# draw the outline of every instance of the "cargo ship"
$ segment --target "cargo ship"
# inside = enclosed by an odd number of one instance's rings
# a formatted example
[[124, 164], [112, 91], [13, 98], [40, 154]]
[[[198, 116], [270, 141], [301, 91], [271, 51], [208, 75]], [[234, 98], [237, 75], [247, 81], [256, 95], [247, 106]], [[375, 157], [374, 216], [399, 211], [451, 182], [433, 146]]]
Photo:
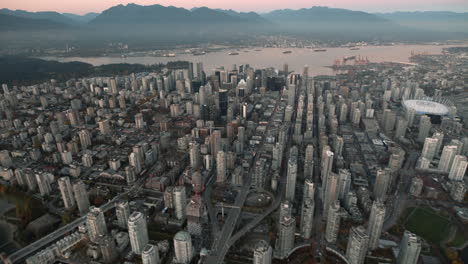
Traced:
[[292, 53], [292, 51], [284, 51], [283, 54], [288, 54]]

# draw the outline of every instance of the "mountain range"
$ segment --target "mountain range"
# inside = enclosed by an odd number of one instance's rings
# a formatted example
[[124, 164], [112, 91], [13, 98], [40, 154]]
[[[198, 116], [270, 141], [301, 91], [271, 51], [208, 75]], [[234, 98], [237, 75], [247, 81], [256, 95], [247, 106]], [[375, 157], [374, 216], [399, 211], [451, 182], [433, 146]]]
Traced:
[[25, 30], [30, 31], [34, 31], [56, 29], [64, 29], [68, 27], [68, 25], [54, 21], [49, 19], [35, 18], [36, 19], [16, 16], [14, 15], [0, 14], [0, 31], [23, 31]]
[[449, 29], [454, 32], [468, 32], [468, 13], [459, 13], [443, 11], [426, 11], [424, 12], [404, 12], [382, 13], [374, 13], [379, 17], [393, 21], [401, 25], [419, 29], [426, 29], [430, 28], [434, 30], [445, 31]]
[[90, 13], [83, 15], [79, 15], [68, 13], [60, 13], [53, 11], [34, 12], [30, 12], [22, 10], [12, 10], [5, 8], [0, 9], [0, 14], [5, 15], [9, 15], [29, 19], [37, 19], [48, 20], [53, 22], [62, 24], [67, 25], [74, 25], [83, 24], [87, 23], [98, 16], [98, 13]]
[[387, 23], [389, 21], [381, 17], [361, 11], [353, 11], [345, 9], [322, 7], [317, 6], [310, 8], [304, 8], [296, 10], [289, 9], [275, 10], [263, 15], [267, 20], [284, 23], [350, 23]]
[[431, 20], [435, 20], [464, 21], [466, 22], [468, 19], [468, 13], [460, 13], [444, 11], [425, 11], [423, 12], [419, 11], [417, 12], [404, 12], [382, 13], [375, 13], [375, 15], [388, 19], [397, 21], [412, 20], [427, 21]]
[[[135, 4], [114, 6], [100, 13], [91, 13], [84, 15], [77, 15], [68, 13], [48, 12], [31, 12], [19, 10], [0, 9], [1, 31], [10, 31], [65, 30], [68, 38], [91, 38], [121, 41], [135, 40], [143, 38], [147, 40], [158, 38], [159, 41], [169, 40], [171, 36], [176, 36], [180, 40], [189, 40], [193, 37], [200, 39], [207, 38], [228, 37], [232, 40], [238, 39], [241, 34], [258, 33], [304, 34], [319, 38], [375, 39], [400, 40], [433, 40], [450, 39], [459, 37], [466, 38], [468, 33], [468, 13], [440, 12], [414, 12], [372, 13], [336, 8], [320, 7], [304, 8], [296, 10], [288, 9], [276, 10], [263, 14], [252, 12], [239, 12], [232, 10], [214, 9], [203, 7], [187, 9], [170, 6], [155, 5], [143, 6]], [[460, 32], [464, 34], [455, 35]]]
[[202, 7], [190, 10], [171, 6], [167, 7], [160, 5], [142, 6], [134, 4], [129, 4], [127, 5], [118, 5], [110, 8], [104, 11], [89, 23], [93, 25], [114, 24], [163, 24], [206, 23], [238, 23], [247, 22], [242, 16], [233, 16], [227, 13], [205, 7]]
[[[139, 24], [202, 23], [273, 23], [318, 23], [322, 24], [353, 23], [379, 23], [384, 24], [393, 22], [405, 26], [412, 26], [419, 27], [425, 23], [442, 23], [446, 32], [448, 24], [458, 24], [468, 23], [468, 13], [461, 13], [438, 11], [440, 12], [415, 12], [369, 13], [337, 8], [320, 7], [304, 8], [296, 10], [288, 9], [275, 10], [261, 15], [254, 12], [238, 12], [233, 10], [213, 9], [205, 7], [187, 9], [170, 6], [155, 5], [143, 6], [135, 4], [114, 6], [100, 13], [90, 13], [83, 15], [79, 15], [68, 13], [60, 13], [52, 11], [38, 12], [31, 12], [20, 10], [0, 9], [0, 14], [14, 16], [22, 18], [47, 20], [66, 25], [74, 25], [87, 24], [91, 25], [116, 24]], [[26, 25], [27, 20], [19, 24]], [[57, 24], [51, 24], [54, 29]]]

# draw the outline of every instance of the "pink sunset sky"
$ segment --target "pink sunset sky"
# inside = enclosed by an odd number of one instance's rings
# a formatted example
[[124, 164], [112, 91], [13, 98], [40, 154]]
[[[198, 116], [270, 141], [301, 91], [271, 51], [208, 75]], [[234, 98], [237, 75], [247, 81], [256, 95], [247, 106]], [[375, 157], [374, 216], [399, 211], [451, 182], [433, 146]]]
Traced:
[[79, 14], [84, 14], [90, 12], [100, 12], [113, 6], [121, 4], [133, 3], [143, 5], [147, 5], [160, 4], [166, 6], [172, 5], [172, 6], [188, 8], [204, 6], [212, 8], [233, 9], [239, 11], [249, 11], [264, 12], [276, 9], [290, 8], [291, 9], [306, 8], [314, 6], [324, 6], [366, 11], [373, 12], [412, 11], [442, 10], [447, 11], [465, 12], [468, 11], [468, 0], [235, 0], [143, 0], [124, 1], [114, 0], [1, 0], [0, 8], [18, 9], [30, 11], [48, 11], [67, 12]]

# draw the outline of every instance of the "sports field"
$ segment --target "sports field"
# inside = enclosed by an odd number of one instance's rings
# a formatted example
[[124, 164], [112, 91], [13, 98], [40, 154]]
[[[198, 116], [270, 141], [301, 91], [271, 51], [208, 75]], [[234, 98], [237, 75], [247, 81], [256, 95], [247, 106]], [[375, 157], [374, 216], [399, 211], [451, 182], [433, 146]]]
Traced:
[[426, 240], [432, 243], [438, 243], [445, 239], [449, 233], [450, 227], [450, 223], [449, 219], [441, 216], [431, 208], [414, 208], [409, 214], [404, 224], [406, 229], [422, 237]]

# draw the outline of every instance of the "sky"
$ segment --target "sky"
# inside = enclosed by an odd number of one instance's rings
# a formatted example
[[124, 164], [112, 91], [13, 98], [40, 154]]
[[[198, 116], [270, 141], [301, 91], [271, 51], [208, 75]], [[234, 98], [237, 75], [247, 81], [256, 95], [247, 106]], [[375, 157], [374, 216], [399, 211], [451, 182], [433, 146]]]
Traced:
[[166, 6], [172, 5], [178, 7], [189, 8], [205, 6], [212, 8], [233, 9], [239, 11], [246, 11], [265, 12], [277, 9], [283, 9], [288, 8], [292, 9], [307, 8], [314, 6], [324, 6], [371, 12], [415, 11], [445, 11], [468, 12], [468, 0], [287, 0], [289, 1], [281, 0], [135, 0], [131, 1], [111, 0], [0, 0], [0, 8], [17, 9], [32, 11], [55, 11], [63, 13], [66, 12], [80, 14], [84, 14], [90, 12], [100, 12], [115, 5], [133, 3], [141, 5], [147, 5], [160, 4]]

